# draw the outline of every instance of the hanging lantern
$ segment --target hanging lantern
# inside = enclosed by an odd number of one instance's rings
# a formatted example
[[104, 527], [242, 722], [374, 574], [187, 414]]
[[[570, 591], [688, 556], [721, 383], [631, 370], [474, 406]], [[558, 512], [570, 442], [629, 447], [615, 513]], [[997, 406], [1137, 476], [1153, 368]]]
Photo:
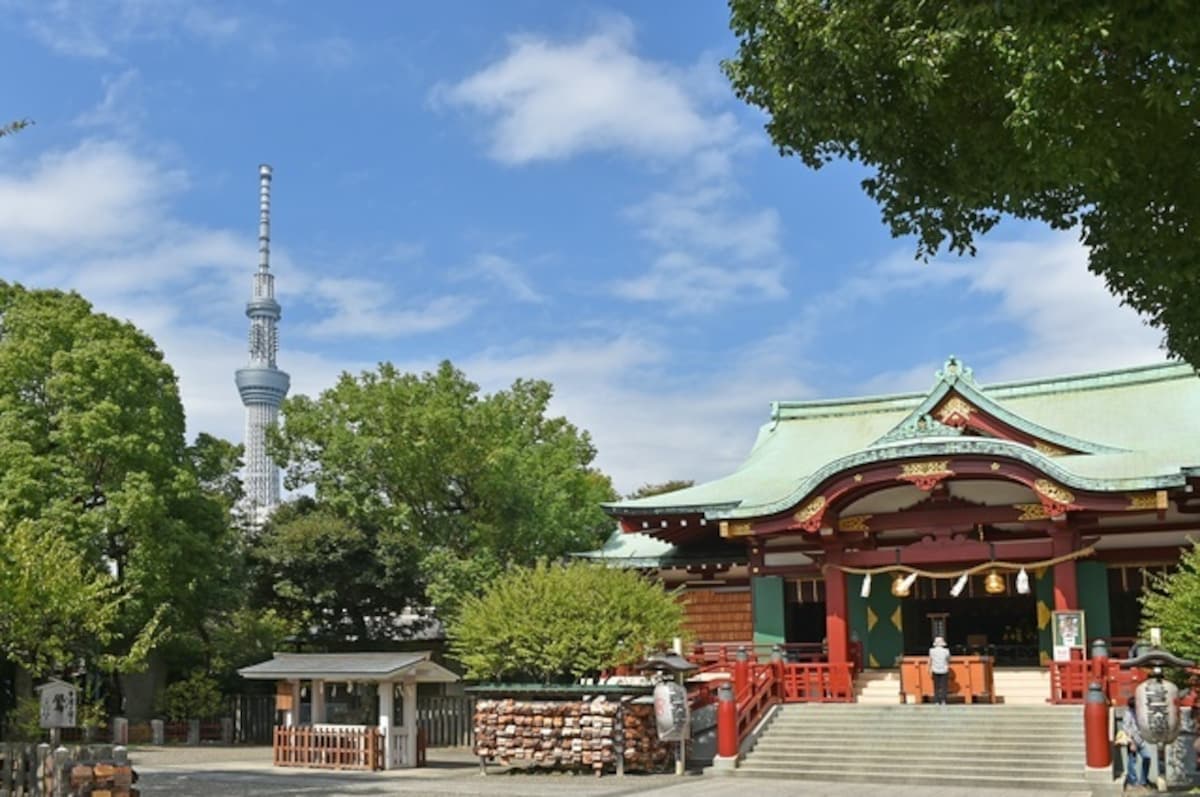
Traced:
[[869, 597], [871, 589], [871, 573], [865, 574], [860, 592], [860, 596], [865, 599]]
[[986, 577], [984, 583], [985, 591], [991, 595], [997, 595], [1004, 594], [1007, 588], [1006, 582], [1004, 578], [998, 571], [993, 569]]
[[894, 575], [891, 585], [891, 594], [897, 597], [907, 597], [910, 593], [910, 586], [906, 584], [906, 577], [898, 573]]
[[1025, 569], [1021, 567], [1016, 579], [1016, 589], [1019, 594], [1029, 594], [1030, 590], [1029, 578]]
[[963, 573], [951, 588], [950, 593], [952, 597], [958, 597], [966, 586], [969, 578], [968, 573]]

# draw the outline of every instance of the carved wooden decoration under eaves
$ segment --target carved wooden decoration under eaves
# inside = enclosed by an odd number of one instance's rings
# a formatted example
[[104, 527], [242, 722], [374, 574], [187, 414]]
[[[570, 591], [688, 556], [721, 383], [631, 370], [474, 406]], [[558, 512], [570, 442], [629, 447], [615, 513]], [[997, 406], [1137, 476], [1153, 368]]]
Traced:
[[910, 482], [923, 491], [930, 492], [940, 481], [955, 474], [949, 467], [949, 460], [940, 460], [938, 461], [926, 461], [900, 464], [901, 471], [897, 479]]
[[873, 515], [868, 514], [841, 516], [838, 521], [838, 530], [842, 532], [869, 532], [870, 528], [868, 522]]
[[732, 538], [752, 535], [752, 525], [750, 521], [721, 521], [720, 526], [720, 536], [726, 538]]
[[792, 515], [796, 523], [806, 530], [815, 532], [819, 527], [827, 502], [825, 496], [816, 496]]
[[1062, 514], [1073, 507], [1075, 496], [1067, 489], [1047, 479], [1037, 479], [1033, 486], [1035, 492], [1048, 512], [1053, 516]]
[[1128, 495], [1129, 501], [1128, 509], [1133, 511], [1146, 510], [1163, 511], [1167, 509], [1167, 500], [1166, 491], [1160, 490], [1151, 492], [1133, 493]]
[[945, 425], [957, 428], [965, 428], [969, 422], [971, 414], [976, 411], [975, 407], [959, 396], [955, 395], [942, 403], [935, 413], [936, 418]]

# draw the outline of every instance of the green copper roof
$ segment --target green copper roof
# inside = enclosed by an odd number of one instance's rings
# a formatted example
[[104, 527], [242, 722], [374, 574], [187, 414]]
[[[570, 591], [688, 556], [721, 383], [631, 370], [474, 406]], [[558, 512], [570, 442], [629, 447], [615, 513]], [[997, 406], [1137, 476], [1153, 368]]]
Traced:
[[747, 561], [745, 547], [741, 545], [731, 545], [720, 542], [714, 545], [692, 545], [682, 549], [645, 534], [637, 533], [623, 533], [618, 526], [602, 547], [596, 550], [570, 554], [575, 558], [605, 563], [610, 566], [639, 569], [727, 562], [732, 563]]
[[[784, 510], [830, 473], [845, 466], [891, 458], [964, 452], [1001, 454], [1030, 462], [1066, 484], [1085, 489], [1122, 490], [1159, 489], [1183, 484], [1185, 468], [1200, 466], [1200, 379], [1189, 365], [1170, 363], [1082, 375], [978, 386], [968, 370], [951, 358], [930, 391], [874, 397], [772, 403], [770, 420], [762, 427], [745, 463], [726, 477], [676, 492], [607, 505], [612, 514], [703, 512], [710, 518], [752, 517]], [[960, 436], [935, 423], [919, 431], [913, 421], [932, 409], [951, 387], [1008, 424], [1061, 447], [1086, 453], [1049, 458], [1028, 446], [997, 439]]]

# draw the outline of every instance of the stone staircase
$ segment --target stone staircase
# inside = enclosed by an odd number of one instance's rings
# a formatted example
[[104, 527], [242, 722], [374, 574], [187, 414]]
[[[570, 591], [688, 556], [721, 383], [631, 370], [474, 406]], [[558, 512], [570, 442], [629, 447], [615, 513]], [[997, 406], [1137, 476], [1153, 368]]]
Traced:
[[894, 705], [900, 702], [899, 692], [900, 682], [899, 669], [887, 669], [885, 670], [868, 670], [857, 673], [855, 680], [855, 695], [857, 703], [861, 705]]
[[998, 668], [994, 670], [993, 681], [996, 694], [1005, 705], [1047, 705], [1050, 695], [1050, 675], [1048, 669], [1039, 667], [1029, 668]]
[[738, 775], [818, 781], [919, 784], [929, 787], [987, 787], [1041, 790], [1088, 790], [1083, 774], [1085, 760], [1082, 713], [1080, 706], [1020, 705], [892, 705], [853, 704], [790, 704], [779, 707], [736, 771]]

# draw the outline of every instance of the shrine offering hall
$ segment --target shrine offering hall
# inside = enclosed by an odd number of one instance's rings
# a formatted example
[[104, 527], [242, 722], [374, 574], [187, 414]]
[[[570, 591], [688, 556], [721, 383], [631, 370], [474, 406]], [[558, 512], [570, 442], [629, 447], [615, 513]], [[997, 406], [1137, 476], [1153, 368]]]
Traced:
[[669, 587], [683, 585], [688, 624], [696, 645], [783, 644], [789, 659], [847, 663], [855, 670], [895, 667], [902, 656], [926, 654], [935, 635], [943, 635], [954, 654], [989, 656], [996, 666], [1033, 666], [1086, 657], [1091, 639], [1104, 638], [1120, 656], [1139, 631], [1139, 591], [1149, 575], [1173, 568], [1189, 535], [1200, 531], [1200, 381], [1188, 365], [1168, 364], [1075, 376], [982, 386], [964, 364], [950, 357], [928, 392], [826, 401], [776, 402], [745, 463], [726, 477], [686, 489], [605, 507], [621, 526], [605, 546], [586, 557], [656, 572]]

